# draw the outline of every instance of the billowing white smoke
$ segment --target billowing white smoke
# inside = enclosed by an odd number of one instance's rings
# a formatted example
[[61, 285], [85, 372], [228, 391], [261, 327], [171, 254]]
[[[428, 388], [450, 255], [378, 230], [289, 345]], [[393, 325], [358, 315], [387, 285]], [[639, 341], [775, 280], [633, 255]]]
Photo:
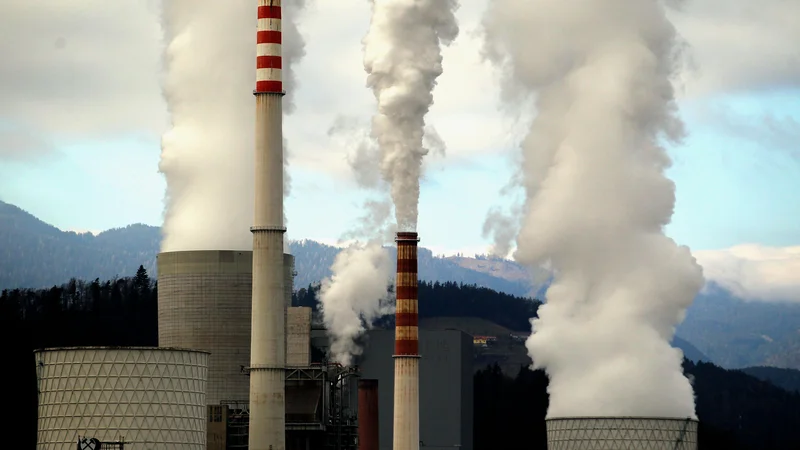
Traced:
[[[166, 175], [167, 186], [162, 251], [226, 249], [247, 250], [252, 249], [252, 237], [249, 229], [252, 224], [254, 193], [253, 177], [254, 123], [254, 100], [256, 47], [255, 42], [256, 1], [221, 2], [214, 0], [163, 0], [162, 22], [166, 44], [163, 89], [172, 121], [172, 128], [162, 136], [162, 152], [159, 170]], [[295, 22], [304, 1], [287, 2], [283, 13], [285, 85], [289, 94], [284, 101], [286, 113], [293, 110], [291, 99], [295, 77], [291, 69], [306, 52]]]
[[321, 306], [326, 327], [331, 338], [331, 355], [334, 360], [346, 366], [351, 364], [354, 356], [361, 354], [361, 349], [356, 340], [377, 317], [390, 312], [389, 299], [387, 293], [387, 285], [391, 275], [392, 265], [388, 254], [377, 241], [365, 245], [355, 244], [345, 249], [337, 255], [331, 269], [333, 273], [332, 278], [323, 280], [320, 293]]
[[675, 328], [703, 284], [702, 271], [686, 247], [680, 247], [663, 233], [664, 226], [670, 221], [674, 204], [674, 184], [663, 175], [671, 162], [658, 140], [679, 141], [684, 130], [676, 112], [671, 79], [676, 61], [675, 45], [676, 33], [658, 0], [492, 0], [485, 19], [488, 57], [503, 68], [507, 79], [505, 99], [534, 97], [537, 115], [523, 144], [522, 178], [526, 197], [518, 239], [515, 259], [530, 266], [549, 263], [556, 273], [527, 344], [535, 368], [545, 368], [550, 378], [550, 416], [695, 416], [693, 391], [681, 368], [682, 353], [669, 345]]
[[390, 186], [398, 228], [407, 231], [416, 231], [418, 214], [419, 186], [423, 158], [429, 151], [422, 146], [425, 127], [425, 116], [433, 103], [433, 91], [437, 79], [442, 73], [442, 61], [441, 46], [449, 44], [459, 33], [454, 11], [458, 8], [458, 0], [373, 0], [370, 29], [364, 40], [364, 67], [368, 74], [367, 83], [377, 99], [378, 109], [372, 124], [372, 137], [377, 141], [380, 154], [382, 176]]
[[[450, 43], [459, 33], [454, 13], [459, 3], [455, 0], [371, 0], [372, 14], [370, 28], [364, 40], [364, 66], [368, 76], [367, 83], [377, 99], [378, 111], [373, 119], [371, 136], [377, 143], [377, 157], [370, 156], [371, 146], [363, 146], [352, 163], [360, 183], [375, 188], [376, 180], [360, 171], [370, 166], [371, 161], [379, 161], [382, 179], [390, 188], [398, 230], [416, 230], [418, 213], [419, 189], [423, 158], [429, 151], [422, 146], [425, 133], [425, 116], [433, 103], [433, 90], [442, 71], [441, 45]], [[368, 245], [355, 244], [340, 254], [331, 268], [332, 278], [324, 282], [320, 295], [326, 326], [334, 342], [331, 349], [333, 356], [343, 364], [350, 364], [353, 356], [361, 351], [355, 341], [378, 315], [386, 295], [387, 276], [382, 265], [375, 263], [380, 253], [382, 260], [388, 261], [388, 255], [381, 245], [388, 230], [385, 219], [390, 205], [375, 201], [366, 203], [367, 215], [362, 220], [363, 227], [355, 233], [345, 233], [350, 237], [362, 233], [370, 238]], [[443, 149], [443, 142], [429, 131], [431, 144]], [[374, 285], [359, 280], [373, 280]]]

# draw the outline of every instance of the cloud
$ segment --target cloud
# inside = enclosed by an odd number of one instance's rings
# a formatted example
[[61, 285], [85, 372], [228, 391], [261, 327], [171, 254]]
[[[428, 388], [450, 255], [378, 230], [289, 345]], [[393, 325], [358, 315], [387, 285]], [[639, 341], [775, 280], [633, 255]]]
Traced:
[[766, 0], [759, 2], [748, 0], [693, 0], [685, 3], [685, 7], [671, 13], [671, 18], [679, 32], [690, 46], [689, 53], [691, 60], [690, 72], [684, 74], [688, 95], [700, 95], [724, 91], [749, 91], [800, 87], [800, 47], [796, 46], [800, 39], [800, 29], [797, 25], [797, 19], [800, 15], [800, 2], [792, 0]]
[[155, 0], [67, 0], [56, 2], [44, 2], [40, 0], [3, 0], [0, 14], [0, 28], [4, 37], [0, 41], [0, 52], [3, 56], [3, 69], [0, 74], [0, 121], [11, 121], [39, 136], [54, 135], [64, 138], [90, 139], [113, 134], [150, 134], [157, 137], [166, 124], [166, 112], [161, 96], [159, 81], [161, 50], [161, 31], [158, 19], [159, 2]]
[[755, 244], [745, 244], [722, 250], [694, 251], [694, 256], [703, 267], [706, 280], [715, 282], [742, 299], [773, 301], [800, 301], [800, 246], [788, 247], [768, 247]]
[[28, 162], [35, 161], [44, 156], [51, 154], [55, 152], [55, 148], [51, 142], [39, 134], [27, 129], [14, 127], [4, 127], [0, 126], [0, 161], [7, 161]]
[[750, 141], [765, 149], [782, 152], [787, 155], [800, 157], [800, 120], [790, 115], [782, 115], [777, 112], [768, 111], [761, 113], [743, 113], [730, 106], [723, 103], [708, 102], [692, 107], [692, 114], [697, 120], [698, 124], [712, 128], [729, 137]]

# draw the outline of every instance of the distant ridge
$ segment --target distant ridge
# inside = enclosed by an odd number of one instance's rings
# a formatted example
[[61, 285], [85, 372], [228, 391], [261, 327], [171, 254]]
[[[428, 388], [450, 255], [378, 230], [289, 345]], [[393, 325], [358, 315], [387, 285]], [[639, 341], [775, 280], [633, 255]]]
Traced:
[[[96, 235], [59, 230], [17, 207], [0, 201], [0, 289], [49, 287], [67, 282], [71, 278], [90, 280], [132, 275], [141, 264], [155, 279], [155, 263], [161, 239], [160, 228], [141, 224], [108, 230]], [[726, 368], [766, 366], [800, 369], [800, 304], [781, 304], [739, 300], [722, 288], [713, 285], [695, 300], [686, 319], [678, 328], [674, 345], [682, 349], [689, 359], [711, 361]], [[428, 249], [419, 248], [419, 272], [424, 280], [470, 284], [517, 296], [530, 296], [532, 292], [528, 270], [512, 261], [477, 256], [472, 258], [463, 256], [437, 257]], [[290, 242], [291, 251], [296, 257], [295, 289], [307, 287], [330, 275], [330, 266], [340, 249], [310, 240]], [[532, 293], [542, 297], [542, 289]]]
[[[73, 278], [92, 280], [96, 278], [105, 279], [132, 274], [142, 264], [155, 279], [156, 275], [156, 260], [161, 238], [159, 227], [137, 224], [101, 232], [97, 235], [60, 230], [11, 204], [0, 202], [0, 289], [17, 288], [39, 288], [62, 284]], [[515, 274], [520, 270], [517, 265], [509, 266], [509, 270], [488, 272], [477, 265], [474, 258], [454, 258], [434, 257], [432, 251], [420, 247], [420, 272], [424, 279], [432, 281], [452, 281], [476, 285], [515, 295], [525, 296], [530, 294], [529, 282]], [[330, 276], [330, 267], [340, 248], [305, 239], [290, 243], [290, 251], [296, 256], [297, 288], [320, 282], [324, 278]]]

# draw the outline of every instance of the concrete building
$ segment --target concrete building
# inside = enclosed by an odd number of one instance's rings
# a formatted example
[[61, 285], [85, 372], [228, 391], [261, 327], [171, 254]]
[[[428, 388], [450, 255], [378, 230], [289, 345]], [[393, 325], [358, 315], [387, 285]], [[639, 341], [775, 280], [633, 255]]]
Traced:
[[[473, 450], [473, 345], [471, 336], [456, 330], [436, 331], [420, 329], [419, 334], [419, 352], [421, 356], [419, 368], [419, 438], [421, 450], [443, 450], [448, 449]], [[392, 356], [395, 344], [395, 330], [371, 330], [366, 334], [364, 352], [358, 364], [361, 378], [378, 380], [379, 425], [380, 450], [391, 450], [393, 441], [394, 362]]]
[[[215, 250], [211, 251], [188, 251], [160, 253], [157, 257], [158, 267], [158, 308], [159, 346], [191, 348], [209, 352], [208, 389], [206, 398], [209, 405], [218, 405], [222, 402], [243, 401], [249, 398], [249, 378], [242, 369], [250, 365], [252, 289], [252, 252]], [[284, 301], [288, 305], [291, 301], [294, 260], [292, 255], [284, 254]]]
[[624, 449], [647, 450], [697, 450], [697, 438], [698, 422], [693, 419], [629, 417], [572, 417], [570, 418], [551, 418], [546, 421], [548, 445], [548, 450], [611, 450]]
[[[336, 365], [311, 361], [311, 308], [298, 307], [287, 309], [287, 368], [285, 372], [285, 441], [287, 450], [313, 450], [317, 449], [356, 450], [356, 429], [355, 405], [350, 404], [351, 393], [357, 391], [355, 370]], [[208, 450], [236, 450], [248, 448], [250, 415], [249, 402], [246, 398], [236, 401], [230, 401], [222, 405], [209, 405], [208, 424]]]
[[287, 347], [286, 362], [287, 367], [306, 367], [311, 365], [311, 342], [310, 337], [311, 329], [312, 311], [310, 307], [291, 307], [287, 309], [287, 332], [286, 343]]
[[100, 448], [119, 448], [118, 443], [124, 443], [125, 448], [157, 450], [206, 450], [206, 390], [208, 353], [174, 348], [130, 347], [72, 347], [37, 350], [35, 356], [39, 396], [37, 450], [74, 450], [80, 439], [88, 443], [102, 444]]

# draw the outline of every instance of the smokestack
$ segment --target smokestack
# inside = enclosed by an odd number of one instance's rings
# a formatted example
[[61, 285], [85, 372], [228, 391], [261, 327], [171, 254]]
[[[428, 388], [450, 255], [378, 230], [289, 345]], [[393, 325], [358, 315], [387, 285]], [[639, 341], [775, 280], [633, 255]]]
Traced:
[[397, 244], [396, 307], [395, 351], [394, 408], [393, 450], [419, 450], [419, 365], [418, 336], [418, 304], [417, 247], [419, 240], [417, 232], [397, 232], [395, 240]]
[[253, 239], [252, 319], [251, 344], [249, 450], [285, 450], [285, 323], [283, 237], [286, 230], [283, 223], [283, 168], [282, 99], [285, 93], [282, 86], [281, 15], [281, 0], [258, 0], [256, 83], [254, 94], [256, 98], [255, 159], [255, 205], [254, 224], [251, 228]]
[[379, 414], [378, 383], [378, 379], [360, 379], [358, 382], [358, 450], [379, 450]]

